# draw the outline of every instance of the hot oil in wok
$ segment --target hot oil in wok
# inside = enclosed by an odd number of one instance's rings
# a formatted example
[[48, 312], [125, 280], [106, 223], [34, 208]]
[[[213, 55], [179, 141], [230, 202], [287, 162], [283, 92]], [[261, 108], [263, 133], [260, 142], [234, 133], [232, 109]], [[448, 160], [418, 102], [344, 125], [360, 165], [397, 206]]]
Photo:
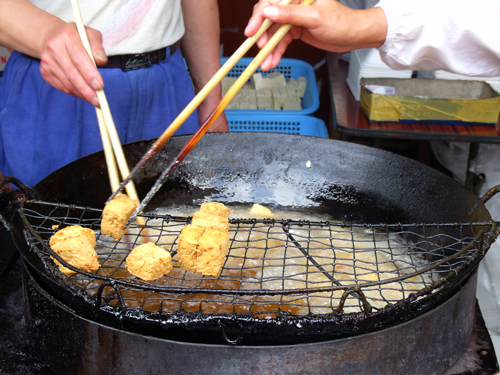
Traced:
[[[263, 290], [278, 291], [356, 285], [386, 280], [415, 272], [423, 261], [416, 255], [410, 252], [407, 244], [398, 236], [365, 229], [334, 226], [328, 230], [320, 227], [295, 227], [290, 231], [293, 241], [283, 232], [282, 226], [265, 224], [247, 224], [237, 227], [230, 225], [231, 248], [222, 272], [218, 278], [205, 277], [179, 269], [176, 254], [173, 258], [174, 268], [169, 274], [153, 282], [156, 287], [174, 286], [193, 289], [224, 290]], [[193, 291], [189, 294], [172, 293], [168, 294], [136, 289], [123, 291], [123, 296], [127, 307], [151, 311], [175, 312], [180, 310], [210, 314], [223, 313], [252, 313], [262, 317], [273, 317], [280, 311], [299, 315], [331, 313], [337, 309], [343, 290], [271, 295], [220, 295]], [[370, 304], [377, 309], [405, 298], [411, 293], [421, 289], [431, 281], [429, 275], [413, 276], [400, 282], [384, 283], [380, 285], [364, 286], [362, 290]], [[112, 256], [107, 255], [99, 274], [113, 277], [135, 280], [123, 267], [123, 262], [135, 243], [139, 244], [142, 239], [140, 234], [129, 231], [123, 244], [115, 245]], [[166, 224], [159, 219], [155, 219], [154, 229], [148, 228], [149, 240], [175, 253], [177, 236], [182, 228], [179, 224]], [[330, 220], [327, 216], [306, 215], [302, 212], [274, 210], [275, 217], [315, 222]], [[160, 216], [166, 214], [183, 217], [191, 216], [197, 209], [190, 207], [172, 207], [156, 213]], [[359, 312], [362, 304], [356, 294], [347, 297], [343, 312]], [[233, 211], [229, 218], [249, 218], [249, 206], [230, 206]], [[110, 249], [98, 248], [99, 253]]]

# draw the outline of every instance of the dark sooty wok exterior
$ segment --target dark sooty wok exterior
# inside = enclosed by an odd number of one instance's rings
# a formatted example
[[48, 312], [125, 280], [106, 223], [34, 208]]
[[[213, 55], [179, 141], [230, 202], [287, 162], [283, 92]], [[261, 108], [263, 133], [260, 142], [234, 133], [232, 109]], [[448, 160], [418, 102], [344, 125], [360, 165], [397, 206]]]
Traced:
[[[198, 205], [204, 201], [217, 201], [225, 203], [262, 203], [280, 208], [289, 208], [307, 213], [328, 213], [338, 220], [368, 223], [437, 223], [490, 221], [491, 217], [483, 204], [463, 187], [446, 176], [420, 163], [388, 152], [344, 142], [317, 138], [278, 134], [254, 133], [208, 133], [186, 158], [148, 206], [149, 210], [174, 204]], [[447, 299], [461, 286], [459, 282], [454, 287], [434, 296], [412, 310], [399, 309], [386, 320], [376, 317], [359, 322], [349, 317], [316, 320], [314, 324], [292, 325], [286, 327], [265, 323], [246, 326], [248, 344], [276, 343], [276, 337], [287, 342], [292, 337], [299, 342], [311, 342], [376, 330], [403, 322], [421, 314]], [[56, 171], [34, 187], [38, 200], [101, 208], [111, 193], [104, 158], [101, 152], [78, 160]], [[57, 296], [88, 318], [111, 326], [182, 341], [221, 343], [219, 323], [210, 322], [212, 331], [203, 334], [204, 327], [210, 326], [208, 322], [192, 319], [191, 325], [171, 327], [166, 334], [156, 325], [149, 324], [147, 320], [102, 314], [68, 291], [61, 281], [48, 275], [43, 265], [27, 244], [18, 239], [17, 243], [24, 257], [35, 271], [40, 283], [55, 291]], [[145, 196], [165, 166], [185, 144], [189, 136], [172, 137], [160, 154], [134, 179], [140, 197]], [[124, 145], [124, 150], [131, 168], [148, 149], [152, 140]], [[241, 325], [232, 318], [222, 319], [228, 337], [241, 335]]]

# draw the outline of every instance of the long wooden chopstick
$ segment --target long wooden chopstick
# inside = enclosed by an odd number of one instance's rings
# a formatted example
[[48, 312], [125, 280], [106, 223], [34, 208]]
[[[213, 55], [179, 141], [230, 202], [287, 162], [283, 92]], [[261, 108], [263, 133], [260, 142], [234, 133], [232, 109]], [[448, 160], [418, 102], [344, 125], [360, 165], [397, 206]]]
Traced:
[[112, 147], [103, 114], [101, 108], [96, 108], [96, 113], [100, 132], [103, 149], [105, 156], [106, 163], [108, 171], [108, 175], [110, 182], [111, 190], [114, 191], [120, 186], [120, 181], [116, 163]]
[[[158, 152], [163, 146], [187, 119], [199, 106], [216, 86], [267, 30], [274, 23], [266, 18], [258, 30], [253, 36], [246, 39], [242, 44], [207, 83], [161, 135], [139, 161], [132, 170], [130, 174], [123, 180], [119, 188], [108, 198], [108, 202], [123, 190], [124, 186], [132, 180], [139, 170], [143, 168]], [[294, 0], [282, 0], [278, 5], [285, 5], [289, 4]]]
[[[238, 92], [246, 83], [251, 76], [262, 63], [265, 59], [292, 27], [290, 24], [283, 24], [242, 73], [224, 96], [207, 120], [192, 136], [178, 154], [162, 173], [146, 196], [141, 202], [136, 210], [129, 219], [129, 223], [142, 211], [157, 192], [172, 172], [179, 166], [181, 162], [198, 142]], [[304, 0], [300, 5], [311, 5], [316, 0]]]
[[[123, 179], [130, 174], [129, 169], [122, 147], [111, 113], [107, 99], [103, 89], [97, 90], [96, 91], [100, 105], [100, 107], [96, 107], [96, 113], [107, 166], [110, 183], [112, 191], [116, 191], [120, 186], [120, 179], [116, 166], [117, 164]], [[94, 64], [96, 66], [95, 61], [85, 29], [78, 2], [78, 0], [71, 0], [76, 25], [82, 42]], [[139, 204], [140, 201], [133, 182], [131, 181], [124, 186], [128, 196]], [[141, 217], [136, 217], [138, 224], [144, 226], [146, 221]]]
[[[102, 119], [104, 119], [104, 123], [111, 142], [113, 152], [116, 158], [116, 162], [123, 179], [129, 174], [129, 170], [115, 126], [104, 90], [101, 89], [96, 91], [100, 105], [96, 110], [98, 118], [98, 122], [102, 125]], [[71, 0], [76, 24], [82, 42], [94, 64], [96, 66], [93, 56], [88, 38], [85, 29], [77, 0]], [[139, 201], [133, 182], [131, 182], [125, 187], [130, 198]], [[108, 148], [108, 143], [103, 141], [103, 147], [105, 142]], [[109, 151], [108, 154], [112, 154]], [[102, 138], [106, 139], [107, 137]]]

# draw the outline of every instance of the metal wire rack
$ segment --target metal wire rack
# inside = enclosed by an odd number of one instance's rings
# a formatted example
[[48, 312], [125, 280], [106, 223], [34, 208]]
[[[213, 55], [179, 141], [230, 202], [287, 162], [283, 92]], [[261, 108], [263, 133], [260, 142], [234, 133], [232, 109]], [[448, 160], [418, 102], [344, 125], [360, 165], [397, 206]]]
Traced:
[[[259, 319], [273, 318], [282, 313], [304, 316], [309, 315], [359, 313], [367, 315], [403, 301], [414, 301], [428, 296], [463, 275], [481, 259], [498, 234], [499, 223], [382, 224], [372, 225], [323, 221], [230, 219], [230, 250], [221, 274], [217, 277], [204, 277], [199, 274], [187, 272], [179, 267], [176, 255], [178, 235], [190, 218], [145, 213], [146, 226], [140, 228], [132, 224], [126, 236], [118, 242], [99, 233], [102, 210], [36, 201], [26, 201], [19, 211], [25, 226], [26, 241], [41, 260], [51, 277], [58, 279], [74, 292], [85, 295], [90, 303], [100, 308], [170, 314], [190, 312], [205, 314], [251, 314]], [[97, 251], [101, 266], [95, 274], [79, 270], [67, 263], [51, 250], [48, 244], [50, 237], [60, 228], [76, 224], [93, 229], [97, 237]], [[170, 273], [152, 282], [143, 281], [131, 275], [125, 268], [126, 257], [133, 248], [146, 239], [170, 251], [175, 266]], [[77, 273], [72, 276], [62, 274], [54, 262], [54, 258]]]

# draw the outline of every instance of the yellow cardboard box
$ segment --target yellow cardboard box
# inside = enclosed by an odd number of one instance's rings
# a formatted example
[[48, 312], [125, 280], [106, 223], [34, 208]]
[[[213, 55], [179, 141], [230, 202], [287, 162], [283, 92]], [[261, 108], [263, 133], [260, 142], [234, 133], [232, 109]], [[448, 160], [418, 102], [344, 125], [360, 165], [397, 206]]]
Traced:
[[457, 80], [379, 78], [362, 78], [360, 102], [362, 108], [370, 121], [378, 122], [427, 121], [479, 123], [495, 125], [498, 121], [500, 109], [500, 95], [485, 82], [479, 81]]

